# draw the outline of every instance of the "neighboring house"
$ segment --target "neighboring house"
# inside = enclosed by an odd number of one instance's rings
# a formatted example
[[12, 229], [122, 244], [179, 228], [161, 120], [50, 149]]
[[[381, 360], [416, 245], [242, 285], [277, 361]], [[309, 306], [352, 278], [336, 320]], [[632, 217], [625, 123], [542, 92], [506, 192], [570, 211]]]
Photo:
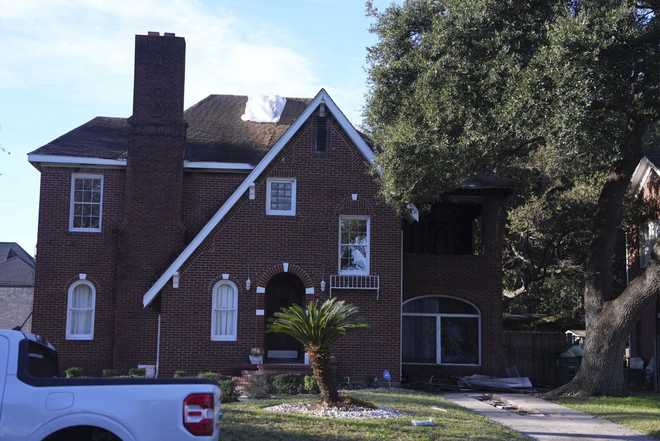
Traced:
[[373, 172], [374, 152], [369, 142], [351, 124], [324, 89], [311, 99], [274, 99], [270, 122], [254, 122], [258, 100], [241, 96], [211, 95], [183, 112], [185, 41], [170, 34], [136, 36], [133, 114], [130, 118], [97, 117], [29, 154], [29, 160], [41, 173], [38, 255], [33, 329], [57, 345], [63, 366], [81, 366], [90, 374], [109, 367], [122, 371], [140, 365], [153, 365], [164, 376], [181, 369], [191, 373], [211, 370], [232, 375], [247, 367], [251, 347], [265, 348], [266, 362], [302, 366], [306, 360], [298, 344], [285, 336], [266, 333], [267, 322], [282, 306], [336, 297], [357, 305], [369, 327], [341, 338], [336, 351], [337, 374], [343, 376], [381, 376], [387, 368], [396, 382], [404, 375], [501, 373], [501, 255], [506, 187], [490, 177], [470, 180], [415, 222], [416, 208], [410, 205], [403, 215], [383, 202]]
[[35, 270], [35, 259], [15, 242], [0, 242], [0, 329], [10, 329], [24, 324], [23, 329], [29, 332], [31, 328], [31, 322], [30, 318], [32, 311]]
[[[656, 295], [642, 312], [641, 318], [631, 336], [630, 343], [630, 356], [635, 357], [641, 357], [645, 363], [649, 363], [656, 356], [657, 348], [660, 337], [660, 302]], [[648, 264], [651, 257], [653, 244], [660, 236], [660, 219], [642, 224], [627, 237], [627, 277], [629, 281], [638, 275]], [[631, 187], [636, 193], [641, 195], [647, 203], [657, 206], [660, 202], [660, 171], [655, 164], [660, 164], [660, 156], [648, 153], [638, 164], [631, 181]]]

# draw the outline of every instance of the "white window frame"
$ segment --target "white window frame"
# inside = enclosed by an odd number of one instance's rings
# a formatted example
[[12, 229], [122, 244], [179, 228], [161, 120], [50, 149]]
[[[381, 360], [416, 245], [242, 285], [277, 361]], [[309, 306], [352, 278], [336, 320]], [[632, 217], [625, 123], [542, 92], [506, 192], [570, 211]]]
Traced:
[[[370, 251], [371, 247], [370, 240], [371, 235], [370, 226], [370, 216], [366, 215], [340, 215], [338, 222], [338, 264], [338, 275], [370, 275], [370, 266], [371, 262], [370, 257]], [[342, 224], [342, 220], [366, 220], [366, 228], [367, 242], [366, 247], [367, 251], [366, 255], [367, 263], [366, 271], [346, 270], [342, 270], [341, 262], [342, 252], [342, 245], [348, 245], [346, 244], [342, 244], [342, 230], [341, 232]]]
[[[213, 286], [212, 293], [211, 324], [211, 341], [237, 341], [237, 328], [239, 316], [239, 293], [238, 286], [233, 282], [229, 280], [220, 280]], [[218, 335], [216, 324], [215, 315], [221, 311], [217, 304], [217, 295], [221, 286], [228, 286], [232, 288], [235, 298], [234, 306], [235, 318], [232, 328], [232, 334], [228, 335]]]
[[[408, 313], [402, 312], [402, 317], [436, 317], [436, 363], [402, 362], [402, 364], [415, 365], [432, 365], [455, 366], [478, 367], [482, 366], [482, 322], [480, 310], [472, 303], [460, 298], [448, 296], [424, 296], [411, 299], [404, 302], [402, 306], [409, 302], [428, 297], [434, 297], [449, 298], [461, 301], [475, 308], [478, 314], [463, 314], [441, 313]], [[442, 361], [442, 347], [441, 322], [443, 318], [476, 318], [478, 323], [478, 363], [446, 363]], [[403, 329], [402, 332], [402, 346], [401, 350], [403, 351]]]
[[[93, 340], [94, 338], [96, 299], [96, 290], [94, 284], [86, 280], [78, 280], [70, 285], [67, 292], [67, 306], [66, 329], [66, 340]], [[92, 296], [92, 305], [91, 309], [92, 313], [91, 322], [91, 332], [88, 334], [73, 334], [70, 329], [72, 306], [72, 298], [76, 287], [81, 285], [85, 285], [90, 288]]]
[[[296, 204], [297, 186], [297, 182], [296, 178], [268, 178], [266, 184], [266, 214], [272, 216], [296, 216]], [[277, 210], [271, 209], [271, 183], [288, 183], [292, 185], [291, 194], [291, 210]]]
[[653, 246], [656, 240], [653, 236], [657, 237], [660, 236], [660, 220], [654, 220], [643, 223], [638, 234], [639, 246], [639, 265], [641, 269], [645, 269], [649, 265], [653, 252]]
[[[104, 175], [100, 174], [78, 173], [71, 173], [70, 192], [69, 221], [69, 232], [102, 232], [103, 212], [104, 182]], [[99, 226], [96, 228], [88, 228], [74, 227], [75, 203], [75, 183], [76, 179], [100, 179], [101, 183], [101, 189], [99, 205]]]

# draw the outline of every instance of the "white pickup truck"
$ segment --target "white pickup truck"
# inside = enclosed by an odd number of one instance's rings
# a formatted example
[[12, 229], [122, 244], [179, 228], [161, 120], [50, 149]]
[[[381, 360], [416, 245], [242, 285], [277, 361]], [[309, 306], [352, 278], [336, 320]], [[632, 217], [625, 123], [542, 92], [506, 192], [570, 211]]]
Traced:
[[220, 390], [216, 384], [203, 379], [153, 379], [91, 378], [69, 379], [58, 377], [57, 354], [53, 346], [37, 336], [17, 331], [0, 330], [0, 441], [153, 441], [176, 440], [215, 441], [220, 438]]

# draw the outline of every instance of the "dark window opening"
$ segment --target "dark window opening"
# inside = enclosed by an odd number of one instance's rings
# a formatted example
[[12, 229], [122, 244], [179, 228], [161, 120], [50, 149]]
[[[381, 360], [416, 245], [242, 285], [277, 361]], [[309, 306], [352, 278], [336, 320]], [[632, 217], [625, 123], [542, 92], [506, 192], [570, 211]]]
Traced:
[[434, 205], [430, 211], [421, 215], [419, 222], [409, 223], [404, 223], [404, 246], [405, 252], [412, 253], [441, 255], [445, 254], [464, 255], [482, 255], [484, 241], [482, 219], [482, 209], [480, 204], [472, 203], [442, 203]]
[[314, 148], [316, 153], [324, 154], [327, 152], [328, 136], [328, 126], [327, 117], [319, 115], [316, 119], [315, 132]]

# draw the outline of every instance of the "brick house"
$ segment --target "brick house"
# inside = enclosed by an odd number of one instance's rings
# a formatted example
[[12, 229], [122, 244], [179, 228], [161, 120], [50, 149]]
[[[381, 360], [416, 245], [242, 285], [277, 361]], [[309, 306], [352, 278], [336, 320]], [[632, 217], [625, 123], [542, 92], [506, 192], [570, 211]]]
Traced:
[[297, 343], [281, 335], [265, 333], [268, 318], [282, 306], [335, 296], [357, 305], [369, 328], [352, 333], [339, 341], [336, 354], [338, 376], [379, 376], [388, 368], [396, 382], [404, 375], [499, 373], [501, 328], [501, 253], [504, 217], [503, 200], [509, 191], [489, 176], [467, 182], [427, 213], [418, 217], [414, 205], [401, 213], [382, 202], [373, 172], [374, 149], [369, 140], [353, 127], [324, 89], [311, 99], [286, 98], [278, 120], [258, 123], [247, 118], [250, 97], [213, 94], [183, 111], [185, 40], [170, 34], [136, 35], [133, 115], [129, 118], [95, 118], [29, 154], [29, 160], [41, 173], [37, 271], [33, 329], [57, 345], [63, 366], [79, 366], [92, 374], [109, 367], [121, 371], [140, 365], [152, 366], [163, 376], [180, 369], [192, 372], [211, 370], [234, 375], [247, 366], [251, 347], [264, 348], [267, 364], [305, 365], [305, 357]]
[[[660, 342], [660, 302], [656, 296], [646, 307], [630, 338], [630, 356], [635, 357], [641, 357], [647, 365], [652, 359], [658, 360], [658, 346]], [[651, 255], [653, 245], [660, 236], [660, 220], [654, 220], [638, 226], [626, 238], [627, 249], [626, 260], [627, 280], [632, 280], [647, 266]], [[631, 181], [631, 190], [642, 197], [644, 201], [657, 207], [660, 202], [660, 171], [656, 164], [660, 164], [660, 155], [648, 153], [637, 166]]]

